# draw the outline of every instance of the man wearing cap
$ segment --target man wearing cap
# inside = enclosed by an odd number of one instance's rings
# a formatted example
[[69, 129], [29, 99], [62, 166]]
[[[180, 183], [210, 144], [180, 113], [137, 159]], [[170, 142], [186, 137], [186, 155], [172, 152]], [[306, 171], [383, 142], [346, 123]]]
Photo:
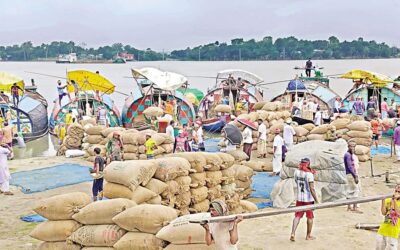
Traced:
[[[311, 169], [310, 164], [310, 158], [303, 158], [299, 164], [299, 168], [295, 170], [294, 175], [294, 179], [297, 186], [297, 195], [296, 206], [302, 206], [311, 205], [318, 202], [318, 201], [314, 186], [314, 178], [315, 170]], [[316, 238], [311, 235], [314, 215], [312, 210], [296, 212], [292, 227], [292, 231], [290, 239], [291, 241], [295, 241], [295, 233], [301, 218], [305, 215], [303, 214], [306, 213], [307, 221], [307, 231], [306, 240], [313, 240]]]
[[284, 145], [284, 141], [282, 137], [280, 136], [280, 132], [281, 132], [279, 128], [278, 127], [275, 131], [275, 137], [273, 143], [273, 163], [272, 161], [273, 169], [273, 173], [271, 174], [272, 176], [279, 175], [280, 172], [282, 167], [282, 148]]
[[288, 150], [291, 150], [293, 146], [293, 137], [296, 133], [294, 129], [291, 125], [291, 120], [289, 119], [287, 119], [284, 126], [283, 133], [283, 137], [285, 145]]
[[[348, 141], [348, 150], [345, 154], [344, 157], [344, 161], [346, 172], [347, 182], [345, 187], [346, 193], [346, 197], [347, 199], [358, 198], [359, 194], [360, 194], [359, 183], [359, 179], [356, 168], [356, 161], [355, 157], [358, 157], [353, 153], [355, 152], [356, 142], [352, 141]], [[363, 213], [357, 209], [357, 204], [350, 204], [352, 205], [348, 205], [348, 211], [356, 212], [359, 213]]]
[[395, 147], [396, 154], [397, 158], [397, 162], [400, 162], [400, 121], [399, 119], [396, 123], [397, 126], [396, 127], [393, 134], [393, 139]]
[[257, 148], [258, 154], [258, 158], [266, 158], [267, 151], [266, 148], [267, 130], [266, 126], [263, 121], [262, 119], [258, 119], [258, 125], [259, 123], [258, 132], [258, 143]]

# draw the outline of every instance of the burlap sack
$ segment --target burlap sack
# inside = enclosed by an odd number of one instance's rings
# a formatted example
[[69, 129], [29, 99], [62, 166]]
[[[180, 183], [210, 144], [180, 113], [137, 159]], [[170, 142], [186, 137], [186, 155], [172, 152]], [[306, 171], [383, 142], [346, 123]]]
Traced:
[[247, 160], [248, 158], [247, 154], [245, 154], [242, 150], [236, 150], [232, 151], [226, 152], [231, 155], [235, 158], [235, 161], [242, 162], [240, 161]]
[[169, 158], [164, 158], [155, 160], [155, 164], [157, 165], [157, 169], [154, 175], [154, 178], [158, 179], [165, 182], [166, 181], [175, 179], [176, 177], [183, 176], [187, 176], [191, 167], [190, 163], [185, 159], [184, 158], [174, 157], [167, 157]]
[[107, 128], [103, 130], [102, 131], [101, 133], [103, 137], [107, 137], [109, 134], [117, 131], [120, 132], [124, 131], [125, 129], [121, 127], [110, 127], [108, 128]]
[[189, 206], [191, 202], [191, 192], [189, 191], [187, 192], [181, 192], [178, 194], [176, 196], [175, 204], [176, 208], [180, 209], [189, 207]]
[[129, 144], [124, 144], [124, 145], [123, 149], [124, 153], [138, 153], [138, 147], [137, 145]]
[[310, 134], [323, 134], [327, 133], [327, 131], [332, 129], [335, 130], [335, 127], [330, 124], [324, 124], [322, 125], [321, 125], [317, 127], [316, 127], [310, 131]]
[[365, 121], [355, 121], [353, 122], [346, 127], [350, 130], [362, 131], [366, 132], [371, 129], [371, 126], [369, 122]]
[[155, 237], [155, 235], [146, 233], [136, 232], [129, 232], [123, 236], [114, 246], [114, 249], [119, 250], [135, 250], [154, 249], [154, 250], [158, 249], [162, 249], [164, 245], [163, 241]]
[[53, 197], [42, 200], [39, 204], [34, 210], [36, 213], [50, 220], [67, 220], [72, 219], [72, 217], [77, 211], [78, 213], [78, 208], [81, 208], [87, 205], [91, 202], [91, 197], [85, 193], [79, 192], [75, 192], [66, 194], [54, 196]]
[[121, 138], [124, 144], [128, 144], [135, 145], [143, 144], [145, 143], [140, 143], [138, 142], [142, 142], [146, 140], [144, 135], [140, 133], [130, 133], [124, 132], [126, 133], [122, 133]]
[[235, 181], [236, 187], [244, 190], [245, 189], [249, 188], [250, 187], [252, 182], [251, 183], [251, 179], [250, 179], [246, 181], [236, 180]]
[[231, 167], [235, 170], [235, 175], [238, 180], [244, 181], [248, 181], [254, 174], [254, 170], [248, 167], [243, 165], [238, 165], [236, 164]]
[[263, 170], [263, 162], [252, 160], [250, 161], [242, 161], [241, 164], [242, 165], [249, 167], [255, 171], [262, 172]]
[[73, 220], [61, 220], [59, 221], [46, 221], [37, 225], [33, 231], [30, 234], [31, 237], [42, 241], [55, 242], [60, 241], [64, 241], [76, 230], [82, 225]]
[[258, 209], [256, 205], [252, 202], [245, 200], [240, 200], [240, 204], [245, 212], [249, 213], [254, 212], [256, 212]]
[[206, 184], [206, 173], [204, 172], [200, 173], [193, 173], [189, 175], [192, 181], [191, 180], [191, 185], [192, 187], [196, 187], [205, 186]]
[[308, 130], [308, 131], [312, 131], [315, 127], [315, 125], [311, 123], [308, 123], [300, 126], [302, 127]]
[[221, 189], [222, 191], [222, 189], [221, 185], [217, 185], [208, 189], [208, 194], [207, 199], [211, 201], [212, 201], [221, 196], [222, 194]]
[[167, 206], [173, 208], [175, 208], [176, 200], [176, 196], [174, 195], [172, 195], [168, 197], [163, 197], [161, 205]]
[[126, 199], [121, 198], [117, 198], [117, 199], [98, 201], [90, 204], [81, 209], [80, 209], [78, 213], [73, 215], [73, 219], [77, 221], [82, 224], [90, 225], [113, 224], [112, 218], [121, 212], [126, 210], [128, 208], [135, 206], [136, 204], [134, 201]]
[[160, 147], [163, 149], [165, 154], [171, 154], [173, 151], [173, 144], [162, 144]]
[[138, 160], [139, 158], [138, 154], [136, 153], [124, 153], [123, 156], [123, 160]]
[[38, 246], [37, 250], [80, 250], [81, 248], [81, 246], [74, 244], [69, 244], [65, 241], [62, 241], [58, 242], [43, 242]]
[[105, 128], [105, 127], [101, 125], [98, 125], [90, 127], [84, 131], [89, 135], [101, 135], [101, 133]]
[[217, 152], [219, 153], [216, 153], [222, 161], [223, 162], [221, 166], [221, 169], [225, 169], [230, 167], [234, 164], [235, 160], [235, 159], [232, 155], [224, 153], [223, 153]]
[[352, 141], [356, 142], [357, 145], [361, 145], [363, 146], [370, 147], [372, 144], [372, 138], [366, 139], [368, 138], [352, 138], [348, 141]]
[[215, 186], [219, 184], [221, 184], [222, 180], [222, 172], [220, 171], [206, 171], [206, 181], [207, 187], [211, 187]]
[[168, 186], [169, 185], [157, 179], [153, 178], [152, 178], [145, 187], [153, 192], [157, 194], [160, 194], [167, 190]]
[[[205, 243], [205, 230], [200, 224], [196, 223], [190, 223], [190, 221], [199, 221], [208, 219], [211, 217], [209, 213], [201, 213], [197, 214], [193, 214], [180, 217], [172, 221], [166, 226], [159, 231], [156, 236], [158, 238], [174, 244], [201, 244]], [[186, 249], [191, 249], [190, 247]]]
[[137, 229], [142, 232], [155, 234], [164, 226], [168, 223], [173, 220], [177, 217], [176, 211], [172, 208], [160, 205], [143, 204], [128, 209], [113, 218], [114, 222], [121, 227], [129, 231]]
[[138, 186], [133, 193], [132, 198], [132, 199], [135, 203], [140, 204], [144, 203], [152, 199], [158, 195], [150, 190], [141, 186]]
[[360, 162], [365, 162], [369, 160], [370, 158], [371, 157], [367, 154], [363, 154], [365, 155], [357, 155], [358, 158]]
[[210, 209], [209, 208], [210, 203], [208, 199], [205, 199], [205, 200], [199, 203], [192, 204], [190, 207], [190, 211], [192, 211], [196, 213], [199, 213], [206, 212]]
[[303, 127], [299, 126], [295, 127], [294, 126], [295, 133], [296, 131], [296, 136], [306, 136], [309, 132], [308, 130]]
[[348, 126], [351, 122], [350, 119], [344, 118], [339, 118], [341, 119], [337, 119], [332, 122], [331, 121], [331, 125], [335, 126], [336, 130], [347, 128], [347, 124]]
[[273, 171], [272, 162], [265, 162], [263, 165], [263, 171], [270, 172], [272, 172]]
[[96, 144], [92, 145], [90, 145], [87, 150], [87, 151], [90, 156], [95, 156], [94, 148], [98, 148], [102, 151], [100, 151], [100, 155], [104, 157], [106, 154], [106, 149], [104, 145]]
[[231, 111], [232, 111], [230, 106], [228, 105], [221, 104], [217, 105], [214, 109], [215, 112], [227, 113], [231, 113]]
[[253, 109], [257, 111], [262, 109], [263, 109], [263, 108], [267, 102], [265, 101], [261, 101], [263, 102], [259, 102], [255, 103], [253, 108], [255, 108]]
[[178, 183], [179, 187], [179, 192], [186, 192], [190, 190], [191, 180], [192, 179], [188, 176], [181, 176], [179, 177], [178, 177], [174, 180]]
[[360, 155], [369, 154], [370, 152], [370, 148], [362, 145], [356, 145], [355, 149], [355, 153], [356, 155]]
[[199, 152], [186, 152], [184, 153], [177, 153], [170, 155], [165, 156], [168, 157], [181, 157], [189, 161], [190, 164], [192, 169], [194, 169], [197, 173], [204, 172], [204, 168], [207, 164], [207, 162], [205, 156]]
[[[158, 146], [164, 143], [166, 139], [167, 138], [163, 136], [163, 134], [158, 133], [153, 135], [152, 136], [152, 137], [155, 141], [157, 146]], [[165, 133], [164, 135], [166, 135]]]
[[88, 143], [93, 144], [99, 144], [103, 139], [104, 138], [100, 135], [88, 135], [86, 139]]
[[147, 201], [146, 200], [146, 204], [148, 204], [161, 205], [162, 203], [162, 197], [159, 195], [157, 195], [157, 196]]
[[205, 157], [207, 164], [208, 167], [205, 167], [206, 170], [211, 171], [215, 171], [220, 170], [220, 166], [221, 166], [223, 162], [221, 158], [216, 154], [214, 153], [203, 152], [199, 153], [201, 154]]
[[125, 230], [116, 225], [87, 225], [80, 228], [73, 233], [68, 239], [68, 240], [79, 244], [83, 246], [100, 246], [110, 247], [114, 245], [126, 232]]
[[372, 131], [370, 130], [366, 132], [362, 131], [361, 131], [352, 130], [347, 132], [347, 135], [353, 138], [372, 138]]
[[269, 111], [277, 111], [279, 107], [278, 108], [278, 103], [276, 102], [265, 102], [264, 106], [263, 106], [262, 110]]
[[172, 180], [168, 181], [166, 183], [168, 186], [168, 188], [162, 193], [161, 194], [162, 197], [165, 198], [172, 196], [179, 193], [179, 185], [176, 181]]
[[157, 168], [157, 166], [154, 161], [144, 160], [139, 160], [137, 161], [124, 161], [126, 162], [115, 161], [111, 162], [105, 169], [104, 174], [104, 178], [109, 182], [121, 184], [133, 189], [141, 184], [146, 185], [150, 180], [154, 174]]
[[129, 188], [123, 185], [109, 182], [106, 182], [103, 188], [103, 193], [106, 198], [110, 199], [123, 198], [128, 199], [132, 199], [133, 193], [133, 191]]
[[324, 134], [310, 134], [306, 136], [308, 140], [325, 140], [325, 138]]
[[206, 199], [208, 195], [208, 188], [204, 186], [202, 187], [194, 188], [190, 189], [192, 202], [195, 203], [199, 203]]

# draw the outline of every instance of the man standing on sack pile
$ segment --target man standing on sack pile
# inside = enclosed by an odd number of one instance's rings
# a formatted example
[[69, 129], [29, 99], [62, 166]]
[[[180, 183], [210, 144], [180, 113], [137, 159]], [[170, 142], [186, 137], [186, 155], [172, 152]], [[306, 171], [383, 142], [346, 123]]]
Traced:
[[[346, 193], [346, 198], [349, 199], [358, 198], [360, 194], [359, 179], [357, 172], [356, 165], [357, 163], [358, 165], [358, 159], [355, 153], [356, 142], [352, 141], [348, 141], [348, 150], [345, 154], [344, 157], [344, 161], [346, 172], [347, 182], [345, 187]], [[357, 208], [357, 204], [350, 204], [352, 205], [348, 205], [348, 207], [347, 211], [350, 211], [358, 213], [363, 213]]]

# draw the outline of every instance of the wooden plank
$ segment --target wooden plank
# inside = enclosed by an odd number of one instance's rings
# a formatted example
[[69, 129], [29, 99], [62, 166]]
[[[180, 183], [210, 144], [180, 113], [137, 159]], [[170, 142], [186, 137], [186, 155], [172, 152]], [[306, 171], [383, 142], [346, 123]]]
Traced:
[[[388, 194], [384, 195], [381, 195], [365, 197], [353, 199], [349, 199], [323, 203], [304, 206], [292, 207], [270, 211], [247, 213], [241, 214], [244, 219], [272, 216], [303, 211], [329, 208], [347, 205], [353, 204], [366, 203], [374, 201], [381, 200], [392, 197], [393, 194]], [[205, 224], [206, 223], [222, 222], [233, 221], [237, 215], [231, 215], [225, 216], [213, 217], [209, 219], [201, 221], [191, 221], [189, 222]]]
[[356, 229], [374, 230], [375, 230], [379, 229], [380, 225], [381, 224], [371, 223], [357, 223], [355, 226]]

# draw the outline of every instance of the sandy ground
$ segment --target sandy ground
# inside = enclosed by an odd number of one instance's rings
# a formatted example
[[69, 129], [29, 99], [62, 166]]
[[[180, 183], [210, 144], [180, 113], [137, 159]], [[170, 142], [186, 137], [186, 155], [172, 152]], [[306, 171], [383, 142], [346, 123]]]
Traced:
[[[374, 249], [376, 232], [355, 229], [356, 223], [380, 223], [383, 218], [379, 213], [380, 201], [360, 205], [363, 214], [347, 212], [345, 207], [339, 207], [315, 211], [314, 234], [318, 239], [311, 241], [305, 241], [306, 226], [304, 218], [300, 224], [295, 242], [289, 242], [293, 214], [244, 220], [239, 226], [240, 240], [240, 249], [353, 249]], [[81, 191], [90, 194], [91, 190], [91, 183], [89, 182], [55, 189], [39, 193], [25, 195], [15, 187], [11, 187], [16, 195], [12, 196], [0, 195], [0, 249], [5, 250], [28, 249], [34, 249], [40, 242], [29, 237], [30, 231], [35, 227], [36, 223], [27, 223], [20, 220], [19, 216], [31, 214], [39, 199], [74, 191]], [[370, 163], [361, 163], [360, 172], [364, 196], [391, 193], [393, 184], [399, 176], [391, 175], [392, 183], [388, 184], [384, 183], [384, 176], [371, 178]], [[45, 157], [9, 161], [11, 172], [40, 168], [66, 162], [87, 163], [79, 159], [67, 159], [63, 157]], [[394, 164], [395, 157], [383, 156], [376, 156], [373, 161], [374, 170], [375, 174], [381, 174], [387, 170], [398, 171], [400, 164]]]

